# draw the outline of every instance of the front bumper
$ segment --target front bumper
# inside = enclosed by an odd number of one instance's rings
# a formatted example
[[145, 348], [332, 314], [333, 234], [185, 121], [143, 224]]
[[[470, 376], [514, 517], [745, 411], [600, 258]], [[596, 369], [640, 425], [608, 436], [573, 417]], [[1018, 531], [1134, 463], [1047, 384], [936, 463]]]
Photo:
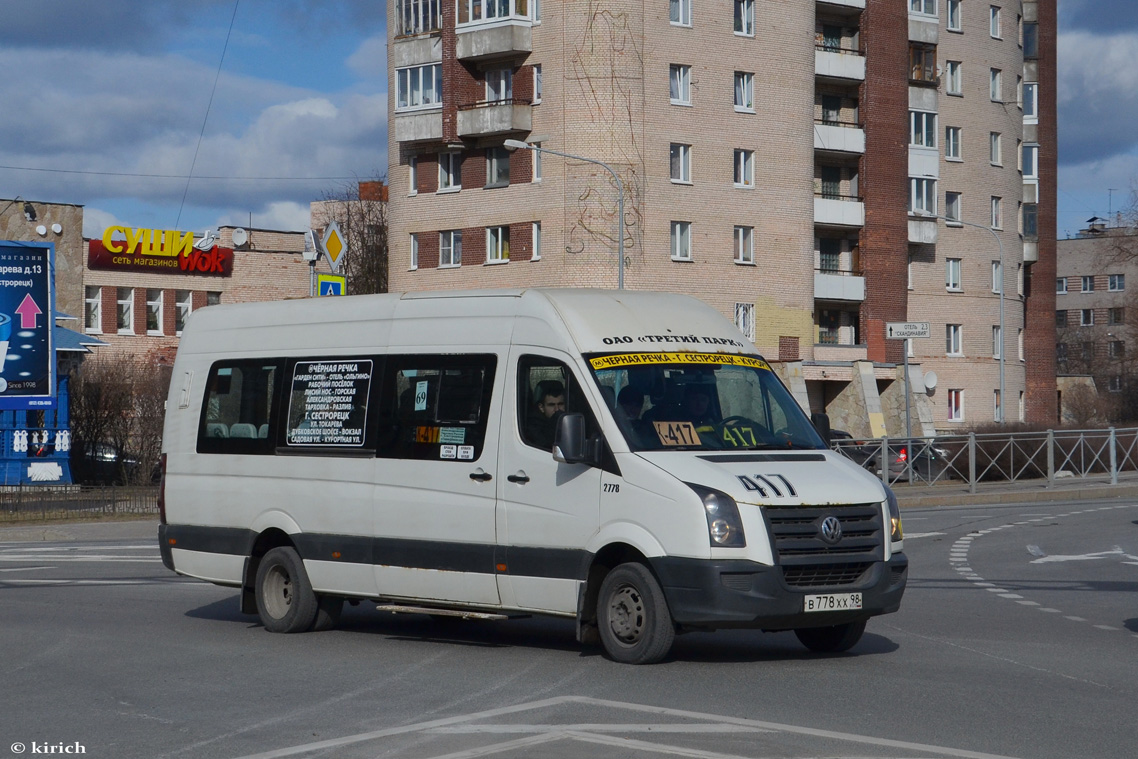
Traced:
[[[680, 626], [699, 629], [742, 628], [777, 630], [836, 625], [897, 611], [906, 585], [908, 561], [904, 554], [896, 554], [888, 561], [874, 562], [855, 583], [830, 586], [794, 587], [787, 585], [780, 566], [770, 566], [743, 560], [714, 561], [666, 557], [650, 559], [652, 567], [663, 588], [673, 619]], [[862, 608], [854, 611], [804, 612], [804, 596], [809, 595], [854, 592], [862, 593]]]

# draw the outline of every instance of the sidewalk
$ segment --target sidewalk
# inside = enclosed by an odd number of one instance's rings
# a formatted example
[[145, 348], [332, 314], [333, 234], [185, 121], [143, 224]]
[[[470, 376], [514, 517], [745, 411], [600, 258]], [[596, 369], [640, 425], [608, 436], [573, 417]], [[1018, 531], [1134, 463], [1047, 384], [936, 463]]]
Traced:
[[1108, 475], [1100, 475], [1090, 478], [1069, 477], [1056, 479], [1050, 488], [1045, 480], [1025, 480], [1014, 482], [979, 482], [975, 495], [969, 492], [968, 483], [960, 480], [950, 480], [932, 485], [899, 483], [892, 486], [902, 508], [991, 504], [1027, 503], [1066, 500], [1088, 500], [1114, 498], [1138, 498], [1138, 472], [1119, 473], [1118, 485], [1111, 485]]

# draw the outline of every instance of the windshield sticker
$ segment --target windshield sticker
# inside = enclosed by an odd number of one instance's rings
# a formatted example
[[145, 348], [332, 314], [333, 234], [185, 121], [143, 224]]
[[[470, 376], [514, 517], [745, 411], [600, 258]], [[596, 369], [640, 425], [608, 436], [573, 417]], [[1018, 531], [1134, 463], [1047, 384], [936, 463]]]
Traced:
[[465, 443], [465, 435], [466, 429], [462, 427], [440, 427], [438, 440], [440, 443], [455, 444], [460, 444]]
[[363, 446], [369, 392], [372, 375], [372, 361], [363, 359], [337, 359], [326, 361], [299, 361], [294, 365], [287, 432], [287, 444], [295, 446]]
[[454, 445], [440, 445], [440, 458], [445, 459], [457, 459], [457, 447]]
[[440, 442], [440, 428], [431, 426], [416, 426], [415, 443], [424, 443], [432, 444]]
[[474, 446], [470, 445], [459, 445], [457, 448], [457, 456], [459, 460], [474, 460]]
[[653, 423], [655, 430], [662, 445], [671, 447], [680, 446], [699, 446], [701, 441], [694, 425], [689, 421], [676, 422], [658, 421]]
[[689, 352], [677, 353], [669, 352], [665, 353], [636, 353], [601, 356], [590, 359], [590, 364], [594, 370], [609, 369], [629, 366], [663, 364], [689, 364], [746, 366], [771, 371], [769, 364], [763, 360], [755, 357], [729, 354], [703, 353], [693, 353]]
[[742, 341], [733, 338], [725, 337], [686, 335], [642, 335], [635, 337], [624, 335], [622, 336], [602, 337], [602, 342], [606, 345], [632, 344], [636, 342], [643, 343], [664, 343], [699, 344], [733, 346], [744, 349], [748, 345]]

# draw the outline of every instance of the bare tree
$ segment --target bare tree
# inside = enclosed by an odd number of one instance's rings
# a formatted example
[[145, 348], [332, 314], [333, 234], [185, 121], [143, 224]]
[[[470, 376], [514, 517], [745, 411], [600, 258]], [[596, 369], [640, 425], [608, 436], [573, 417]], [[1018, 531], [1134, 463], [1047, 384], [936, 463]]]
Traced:
[[1075, 386], [1063, 394], [1063, 415], [1065, 420], [1077, 427], [1086, 427], [1104, 422], [1109, 414], [1108, 401], [1100, 397], [1093, 386], [1088, 384]]
[[385, 178], [378, 177], [368, 181], [362, 181], [324, 193], [321, 201], [313, 206], [313, 225], [319, 227], [335, 220], [348, 246], [348, 253], [341, 265], [341, 272], [347, 275], [349, 294], [383, 293], [388, 291], [388, 234], [386, 184]]

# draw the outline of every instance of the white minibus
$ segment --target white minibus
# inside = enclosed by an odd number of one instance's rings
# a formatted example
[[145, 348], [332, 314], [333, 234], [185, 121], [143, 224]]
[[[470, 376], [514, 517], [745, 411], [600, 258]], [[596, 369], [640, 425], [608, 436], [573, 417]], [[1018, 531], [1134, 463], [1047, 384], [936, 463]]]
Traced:
[[599, 644], [616, 662], [651, 663], [666, 657], [678, 632], [727, 628], [791, 631], [812, 651], [845, 651], [858, 642], [870, 617], [898, 610], [908, 575], [897, 501], [877, 477], [827, 448], [828, 422], [820, 415], [812, 422], [751, 343], [714, 309], [691, 297], [674, 294], [580, 288], [388, 294], [217, 306], [194, 312], [185, 327], [174, 365], [164, 430], [159, 538], [164, 565], [180, 574], [239, 589], [240, 606], [274, 632], [321, 630], [335, 625], [345, 603], [371, 602], [388, 611], [489, 618], [539, 614], [575, 619], [580, 642]]

